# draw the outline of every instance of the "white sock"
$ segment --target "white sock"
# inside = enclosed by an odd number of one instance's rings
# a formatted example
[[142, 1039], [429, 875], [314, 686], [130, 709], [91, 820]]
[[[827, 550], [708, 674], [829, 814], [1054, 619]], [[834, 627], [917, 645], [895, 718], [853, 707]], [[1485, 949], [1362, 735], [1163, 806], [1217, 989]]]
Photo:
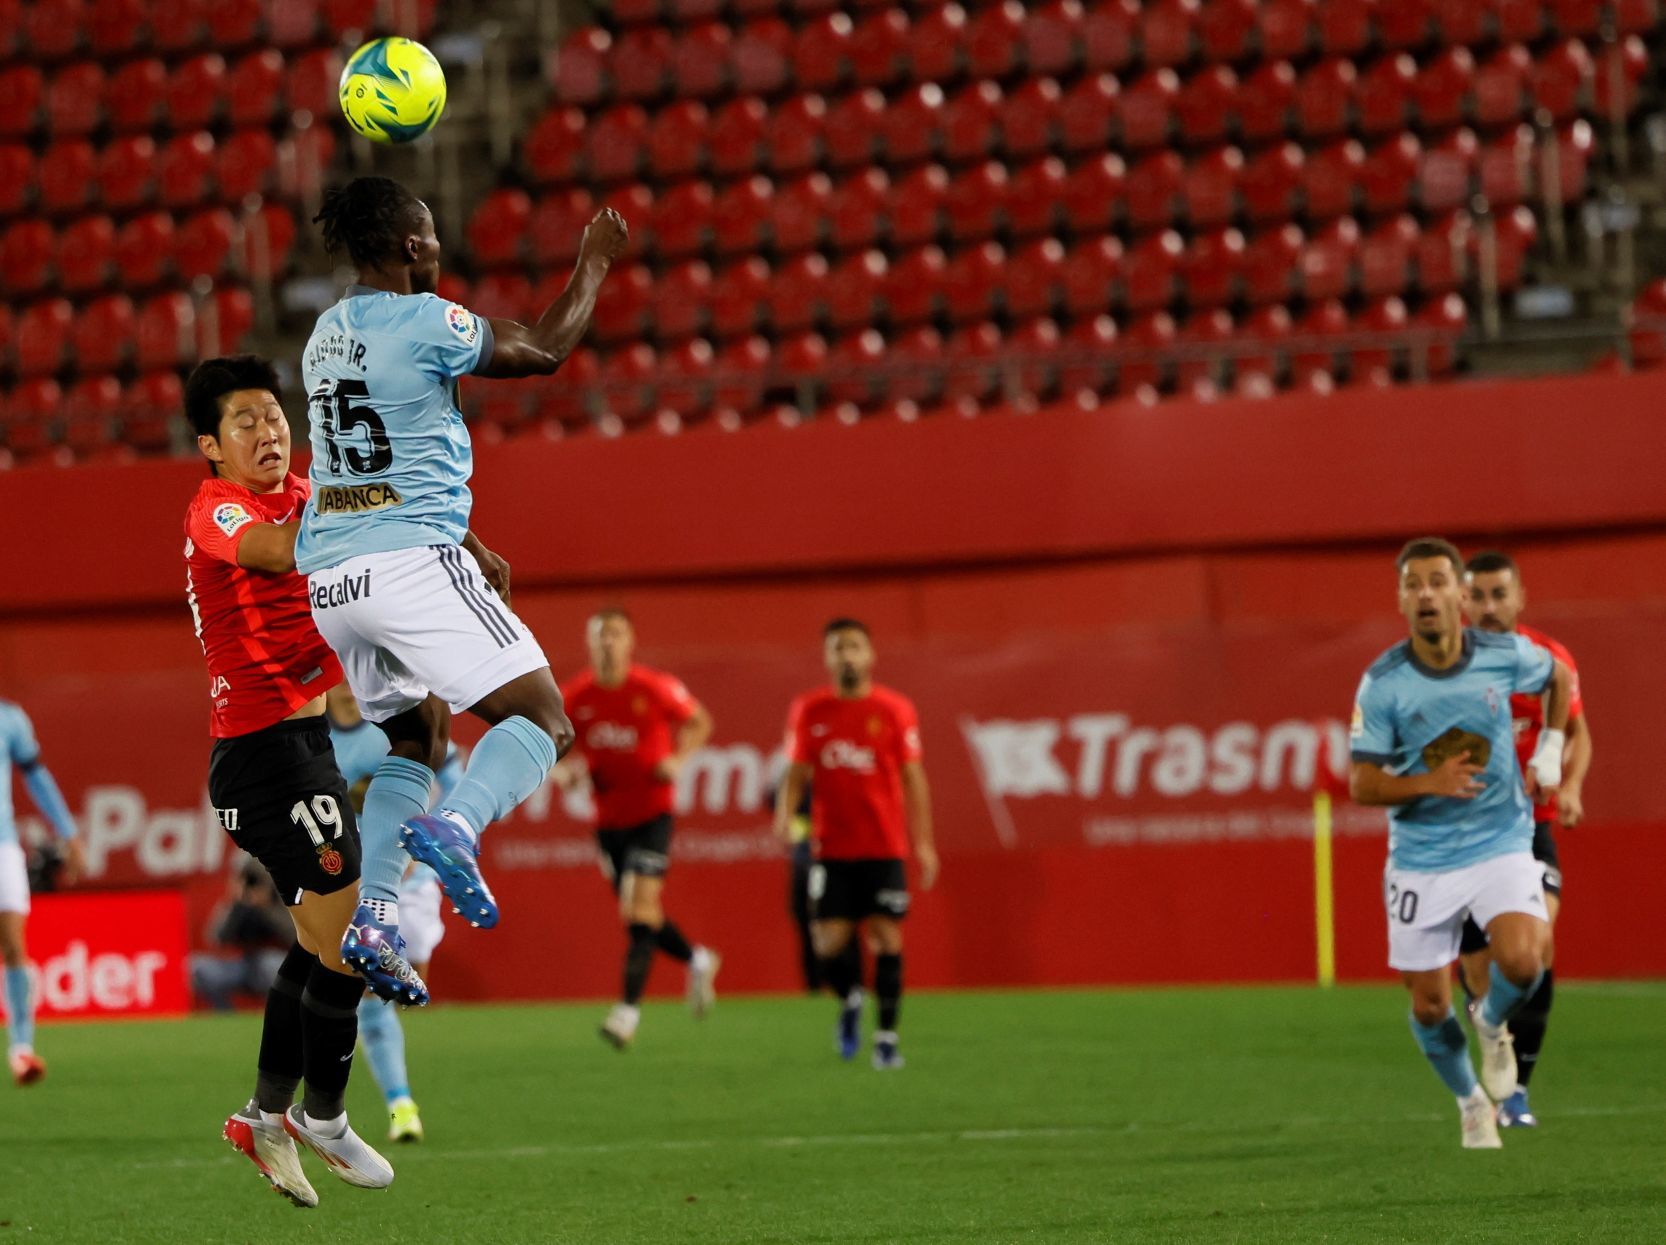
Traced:
[[32, 1044], [26, 1043], [17, 1043], [10, 1046], [8, 1052], [8, 1058], [15, 1058], [20, 1055], [32, 1055], [34, 1051]]
[[696, 972], [706, 972], [710, 970], [712, 962], [712, 953], [705, 946], [697, 946], [693, 950], [689, 968]]
[[283, 1125], [283, 1113], [260, 1110], [259, 1115], [262, 1122], [268, 1127], [281, 1129]]
[[479, 835], [467, 819], [461, 813], [450, 810], [442, 810], [439, 815], [466, 832], [470, 841], [478, 845]]
[[376, 920], [383, 925], [397, 927], [399, 923], [399, 911], [397, 899], [392, 901], [374, 898], [363, 898], [360, 903], [369, 909]]
[[858, 986], [853, 988], [845, 998], [845, 1006], [852, 1009], [861, 1007], [865, 998], [863, 987]]
[[614, 1008], [614, 1013], [634, 1027], [639, 1021], [640, 1010], [638, 1006], [621, 1003], [617, 1003]]
[[317, 1120], [303, 1110], [302, 1115], [303, 1122], [308, 1129], [330, 1139], [337, 1139], [345, 1135], [347, 1128], [347, 1115], [343, 1113], [329, 1120]]

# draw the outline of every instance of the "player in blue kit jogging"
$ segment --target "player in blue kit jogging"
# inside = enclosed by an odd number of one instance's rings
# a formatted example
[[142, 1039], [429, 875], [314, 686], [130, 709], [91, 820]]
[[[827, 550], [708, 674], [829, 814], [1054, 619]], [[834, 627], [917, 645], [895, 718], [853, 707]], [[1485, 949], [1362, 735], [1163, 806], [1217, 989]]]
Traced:
[[[1541, 866], [1533, 858], [1533, 797], [1559, 786], [1572, 682], [1567, 666], [1522, 636], [1465, 629], [1461, 619], [1465, 574], [1460, 553], [1445, 540], [1426, 538], [1408, 543], [1397, 558], [1400, 608], [1411, 634], [1372, 663], [1359, 686], [1351, 730], [1351, 795], [1360, 804], [1390, 807], [1390, 842], [1385, 884], [1391, 967], [1400, 971], [1410, 994], [1412, 1030], [1438, 1075], [1459, 1100], [1464, 1148], [1499, 1148], [1495, 1105], [1516, 1089], [1516, 1066], [1507, 1021], [1539, 986], [1549, 932]], [[1466, 915], [1486, 931], [1492, 950], [1488, 995], [1473, 1019], [1483, 1058], [1479, 1085], [1452, 1001], [1452, 975]], [[1515, 751], [1511, 699], [1513, 694], [1543, 695], [1545, 729], [1524, 773]]]
[[[629, 237], [623, 218], [606, 209], [586, 228], [572, 278], [535, 325], [484, 319], [436, 295], [441, 251], [429, 210], [410, 190], [386, 178], [364, 177], [328, 193], [318, 217], [328, 251], [350, 255], [358, 276], [344, 298], [320, 316], [302, 358], [311, 425], [313, 489], [296, 546], [296, 566], [308, 576], [316, 626], [340, 659], [363, 716], [383, 728], [391, 747], [364, 795], [361, 901], [343, 944], [343, 959], [369, 976], [404, 952], [398, 929], [398, 890], [409, 856], [434, 868], [454, 908], [479, 928], [496, 925], [499, 911], [477, 865], [480, 834], [536, 790], [574, 735], [541, 647], [508, 606], [508, 567], [468, 534], [472, 450], [455, 395], [460, 377], [516, 378], [555, 372], [587, 331], [601, 284]], [[489, 724], [460, 781], [432, 816], [426, 811], [430, 787], [445, 757], [451, 710], [472, 712]]]

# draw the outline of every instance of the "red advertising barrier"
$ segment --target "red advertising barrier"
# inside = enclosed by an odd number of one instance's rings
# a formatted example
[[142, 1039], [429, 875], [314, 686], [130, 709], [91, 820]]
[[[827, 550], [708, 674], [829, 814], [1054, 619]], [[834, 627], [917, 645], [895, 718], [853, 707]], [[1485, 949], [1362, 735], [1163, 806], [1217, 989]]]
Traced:
[[42, 1019], [129, 1016], [161, 1016], [182, 1014], [189, 1007], [186, 906], [180, 892], [169, 890], [51, 894], [35, 897], [27, 931], [29, 953], [35, 975], [39, 1015]]

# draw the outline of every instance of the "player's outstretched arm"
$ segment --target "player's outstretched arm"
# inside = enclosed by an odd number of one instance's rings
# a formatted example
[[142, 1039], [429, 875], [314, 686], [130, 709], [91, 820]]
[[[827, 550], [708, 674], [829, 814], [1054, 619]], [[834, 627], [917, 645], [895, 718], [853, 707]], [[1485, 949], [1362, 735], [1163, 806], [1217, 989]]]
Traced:
[[593, 315], [597, 296], [613, 260], [622, 253], [629, 239], [628, 228], [620, 213], [610, 208], [602, 210], [585, 230], [575, 268], [567, 286], [532, 327], [508, 320], [491, 320], [495, 344], [489, 363], [474, 374], [492, 378], [512, 378], [550, 374], [557, 370], [586, 334]]
[[930, 891], [937, 880], [940, 864], [935, 845], [929, 785], [923, 763], [919, 761], [909, 761], [900, 770], [909, 828], [920, 870], [920, 886], [923, 891]]
[[1565, 756], [1563, 781], [1557, 794], [1558, 820], [1561, 825], [1568, 828], [1576, 827], [1583, 819], [1582, 788], [1592, 760], [1592, 737], [1584, 711], [1569, 720], [1568, 740]]
[[1477, 778], [1484, 768], [1473, 764], [1469, 753], [1463, 752], [1448, 758], [1437, 769], [1421, 774], [1395, 775], [1373, 762], [1355, 760], [1351, 766], [1349, 780], [1350, 797], [1358, 804], [1370, 806], [1389, 806], [1403, 804], [1419, 798], [1436, 797], [1471, 799], [1480, 794], [1485, 785]]
[[245, 530], [237, 547], [237, 563], [244, 568], [266, 573], [279, 574], [293, 572], [296, 568], [294, 550], [301, 523], [296, 522], [283, 524], [260, 523], [252, 525]]

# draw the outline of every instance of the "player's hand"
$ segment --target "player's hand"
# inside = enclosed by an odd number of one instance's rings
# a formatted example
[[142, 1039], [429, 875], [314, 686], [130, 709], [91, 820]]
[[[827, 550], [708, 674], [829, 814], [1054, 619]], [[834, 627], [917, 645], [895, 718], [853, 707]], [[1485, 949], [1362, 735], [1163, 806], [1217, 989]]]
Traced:
[[1486, 786], [1476, 776], [1483, 772], [1483, 767], [1473, 764], [1470, 753], [1466, 751], [1450, 757], [1437, 768], [1429, 773], [1429, 794], [1449, 798], [1472, 799], [1481, 794]]
[[509, 562], [487, 548], [475, 537], [470, 548], [471, 553], [479, 564], [483, 577], [506, 604], [510, 602], [511, 588], [511, 574]]
[[629, 232], [627, 224], [621, 214], [613, 208], [603, 208], [586, 228], [580, 246], [579, 261], [600, 260], [609, 264], [624, 252], [629, 242]]
[[916, 856], [919, 868], [920, 890], [929, 891], [935, 886], [940, 870], [940, 861], [934, 845], [916, 847]]
[[685, 758], [673, 754], [662, 759], [655, 767], [654, 773], [657, 780], [664, 783], [673, 783], [677, 781], [684, 767]]
[[1577, 787], [1565, 786], [1558, 790], [1556, 799], [1558, 823], [1565, 828], [1573, 828], [1583, 820], [1583, 812], [1582, 793]]
[[73, 886], [85, 874], [86, 862], [84, 848], [80, 838], [65, 840], [59, 879], [63, 886]]

